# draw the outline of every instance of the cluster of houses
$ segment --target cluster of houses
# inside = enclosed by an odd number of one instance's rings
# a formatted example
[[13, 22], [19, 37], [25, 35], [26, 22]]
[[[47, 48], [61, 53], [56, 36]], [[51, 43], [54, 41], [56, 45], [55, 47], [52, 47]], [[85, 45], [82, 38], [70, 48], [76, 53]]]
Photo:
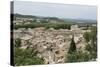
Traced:
[[41, 22], [45, 22], [54, 23], [63, 22], [60, 20], [48, 18], [42, 18], [40, 17], [36, 18], [24, 17], [15, 17], [13, 21], [14, 26], [15, 25], [19, 25], [30, 24], [36, 22], [34, 23], [39, 22], [40, 23]]
[[28, 18], [20, 17], [22, 18], [18, 17], [15, 17], [14, 21], [13, 22], [14, 25], [21, 25], [26, 24], [30, 24], [34, 21], [39, 22], [41, 21], [38, 19], [32, 18]]
[[44, 63], [47, 64], [59, 63], [63, 63], [65, 59], [65, 54], [68, 53], [68, 52], [72, 38], [74, 35], [74, 40], [76, 45], [77, 51], [83, 51], [83, 52], [85, 51], [85, 47], [87, 43], [86, 42], [83, 36], [83, 35], [85, 32], [89, 32], [92, 30], [82, 30], [82, 29], [77, 26], [79, 25], [72, 25], [71, 28], [71, 30], [66, 29], [62, 29], [56, 30], [52, 28], [46, 29], [43, 27], [36, 28], [32, 29], [30, 28], [26, 29], [24, 28], [20, 28], [16, 30], [13, 31], [13, 35], [14, 35], [13, 37], [14, 41], [18, 38], [22, 39], [21, 40], [21, 47], [19, 48], [24, 49], [26, 49], [28, 47], [33, 48], [37, 48], [35, 49], [38, 53], [37, 54], [37, 56], [44, 59]]

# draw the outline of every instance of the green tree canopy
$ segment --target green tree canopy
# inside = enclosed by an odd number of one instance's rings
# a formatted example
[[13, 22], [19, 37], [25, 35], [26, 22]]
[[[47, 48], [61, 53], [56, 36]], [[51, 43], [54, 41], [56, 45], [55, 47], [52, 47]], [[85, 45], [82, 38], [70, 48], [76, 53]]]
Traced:
[[36, 56], [36, 53], [33, 48], [24, 49], [16, 48], [15, 46], [14, 51], [14, 65], [17, 66], [24, 65], [28, 65], [39, 64], [43, 64], [43, 62], [44, 62], [42, 58], [38, 58], [40, 57]]

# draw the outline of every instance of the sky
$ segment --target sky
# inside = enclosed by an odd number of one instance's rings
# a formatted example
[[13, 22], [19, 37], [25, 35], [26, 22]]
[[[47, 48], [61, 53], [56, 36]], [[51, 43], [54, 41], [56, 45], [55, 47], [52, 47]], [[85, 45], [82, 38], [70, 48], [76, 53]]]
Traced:
[[78, 19], [91, 19], [96, 20], [97, 18], [97, 7], [95, 6], [79, 5], [75, 5], [61, 4], [50, 3], [36, 2], [21, 1], [14, 1], [14, 13], [16, 13], [26, 15], [42, 16], [47, 17], [56, 17], [63, 18]]

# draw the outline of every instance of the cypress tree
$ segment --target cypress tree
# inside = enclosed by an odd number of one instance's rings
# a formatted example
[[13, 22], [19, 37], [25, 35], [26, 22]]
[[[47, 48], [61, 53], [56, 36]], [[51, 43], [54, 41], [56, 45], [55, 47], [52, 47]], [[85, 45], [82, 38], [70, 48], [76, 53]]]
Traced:
[[74, 37], [73, 35], [70, 46], [68, 53], [72, 53], [76, 51], [76, 46], [74, 41]]

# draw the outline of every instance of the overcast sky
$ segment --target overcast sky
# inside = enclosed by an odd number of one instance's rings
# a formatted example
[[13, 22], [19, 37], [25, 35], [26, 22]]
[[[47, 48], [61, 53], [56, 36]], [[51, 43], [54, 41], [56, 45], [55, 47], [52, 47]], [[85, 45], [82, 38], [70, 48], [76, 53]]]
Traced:
[[33, 2], [19, 1], [14, 1], [14, 13], [17, 13], [27, 15], [43, 16], [49, 17], [47, 16], [51, 17], [55, 17], [66, 18], [79, 19], [77, 18], [88, 19], [92, 19], [96, 20], [97, 18], [97, 7], [95, 6], [89, 6], [83, 5], [85, 6], [81, 5], [69, 5], [61, 4], [47, 3]]

